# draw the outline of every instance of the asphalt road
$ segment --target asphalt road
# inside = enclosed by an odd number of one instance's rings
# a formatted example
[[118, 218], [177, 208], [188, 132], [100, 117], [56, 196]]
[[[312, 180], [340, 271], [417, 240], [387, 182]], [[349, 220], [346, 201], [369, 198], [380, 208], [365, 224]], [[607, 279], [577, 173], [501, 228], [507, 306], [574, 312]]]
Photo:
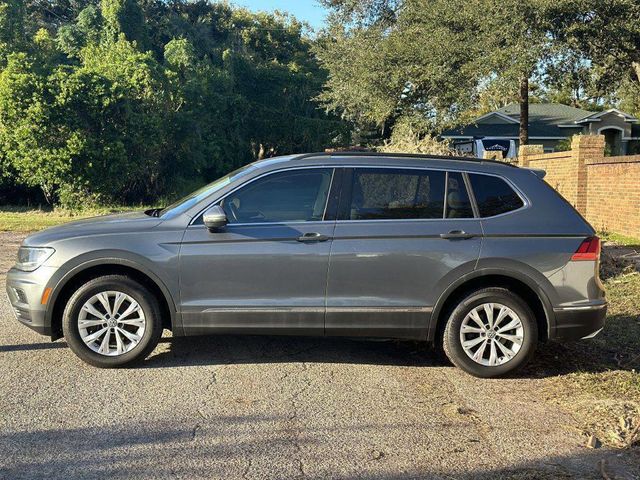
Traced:
[[[596, 465], [605, 454], [614, 468], [617, 456], [611, 452], [584, 449], [582, 433], [574, 428], [571, 415], [548, 402], [540, 395], [544, 374], [504, 380], [478, 380], [454, 369], [428, 350], [414, 343], [283, 337], [213, 337], [174, 340], [166, 334], [158, 348], [139, 368], [102, 371], [84, 364], [60, 341], [53, 343], [17, 323], [4, 296], [4, 272], [0, 278], [0, 479], [140, 478], [170, 478], [174, 479], [359, 478], [386, 480], [400, 478], [602, 478]], [[0, 232], [0, 269], [5, 272], [12, 262], [21, 236]], [[625, 466], [619, 478], [633, 478]]]

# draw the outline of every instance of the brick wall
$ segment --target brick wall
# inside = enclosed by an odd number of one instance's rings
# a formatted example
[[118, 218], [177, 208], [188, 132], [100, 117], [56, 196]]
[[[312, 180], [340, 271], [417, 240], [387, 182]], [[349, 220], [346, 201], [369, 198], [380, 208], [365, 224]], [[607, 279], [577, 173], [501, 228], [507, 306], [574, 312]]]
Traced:
[[573, 159], [571, 152], [560, 152], [542, 155], [536, 155], [529, 157], [528, 167], [543, 170], [546, 172], [545, 180], [553, 187], [561, 193], [572, 205], [577, 206], [577, 163]]
[[545, 180], [556, 189], [598, 230], [609, 231], [640, 238], [640, 156], [604, 157], [604, 137], [600, 135], [574, 137], [571, 151], [542, 154], [539, 147], [530, 145], [521, 148], [518, 159], [519, 166], [546, 170]]
[[615, 157], [605, 157], [599, 161], [587, 164], [588, 179], [587, 190], [587, 220], [598, 230], [609, 231], [640, 238], [640, 155], [631, 157], [620, 157], [621, 161], [610, 161]]

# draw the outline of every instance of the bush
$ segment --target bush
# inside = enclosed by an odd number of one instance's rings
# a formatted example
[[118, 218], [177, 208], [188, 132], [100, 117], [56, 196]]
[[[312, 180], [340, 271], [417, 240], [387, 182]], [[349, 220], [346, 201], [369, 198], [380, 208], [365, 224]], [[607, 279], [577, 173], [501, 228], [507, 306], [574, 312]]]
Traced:
[[[321, 150], [333, 144], [348, 142], [349, 129], [346, 123], [318, 109], [315, 100], [327, 76], [310, 53], [310, 40], [303, 35], [303, 26], [294, 19], [279, 14], [253, 13], [224, 4], [178, 0], [157, 9], [158, 3], [133, 0], [102, 0], [99, 7], [91, 5], [76, 13], [75, 20], [58, 19], [40, 29], [44, 20], [18, 8], [10, 14], [23, 17], [11, 22], [23, 29], [12, 42], [2, 43], [3, 24], [0, 20], [0, 199], [8, 192], [28, 192], [37, 187], [48, 202], [70, 208], [91, 205], [155, 203], [158, 199], [176, 196], [195, 185], [200, 185], [256, 159], [261, 151], [271, 155]], [[87, 2], [72, 2], [67, 18], [73, 18], [71, 11]]]

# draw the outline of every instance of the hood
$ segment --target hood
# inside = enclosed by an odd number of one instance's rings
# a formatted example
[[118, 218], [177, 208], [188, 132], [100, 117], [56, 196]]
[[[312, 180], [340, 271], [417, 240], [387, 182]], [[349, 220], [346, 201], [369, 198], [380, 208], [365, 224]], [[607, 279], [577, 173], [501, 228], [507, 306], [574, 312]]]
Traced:
[[67, 223], [40, 231], [29, 236], [24, 240], [23, 245], [28, 246], [46, 246], [57, 241], [66, 239], [96, 235], [133, 232], [144, 230], [148, 230], [158, 225], [162, 221], [157, 217], [151, 217], [141, 211], [118, 214], [107, 215], [83, 219]]

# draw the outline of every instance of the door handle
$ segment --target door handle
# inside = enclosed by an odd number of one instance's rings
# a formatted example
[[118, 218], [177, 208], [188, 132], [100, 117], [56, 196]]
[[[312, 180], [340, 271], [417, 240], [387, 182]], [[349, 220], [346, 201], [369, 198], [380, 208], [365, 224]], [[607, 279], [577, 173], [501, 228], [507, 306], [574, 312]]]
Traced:
[[306, 233], [301, 236], [297, 238], [297, 241], [302, 242], [322, 242], [326, 241], [330, 239], [331, 238], [327, 236], [319, 233], [314, 232], [312, 233]]
[[440, 238], [445, 239], [453, 240], [460, 239], [468, 239], [472, 238], [476, 236], [475, 234], [466, 233], [465, 231], [461, 230], [453, 230], [447, 233], [440, 234]]

